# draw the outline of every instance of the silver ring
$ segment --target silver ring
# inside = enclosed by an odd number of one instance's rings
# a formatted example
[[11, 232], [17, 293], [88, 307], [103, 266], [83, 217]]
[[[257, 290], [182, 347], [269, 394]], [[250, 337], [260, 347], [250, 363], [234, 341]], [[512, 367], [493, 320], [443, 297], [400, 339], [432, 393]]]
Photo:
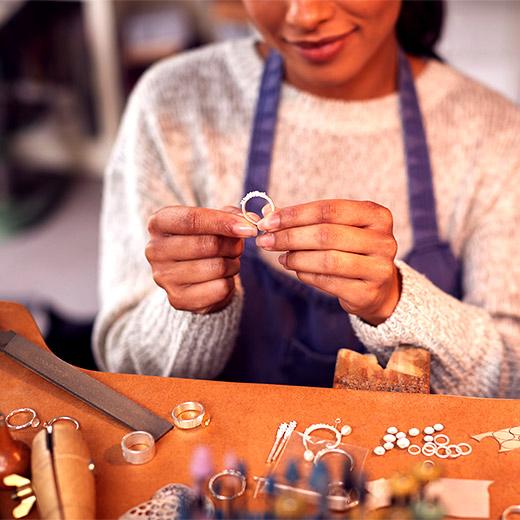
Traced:
[[[199, 402], [192, 401], [194, 402], [185, 402], [178, 405], [172, 410], [171, 415], [175, 426], [181, 429], [192, 429], [201, 425], [206, 414], [205, 407]], [[195, 417], [186, 418], [182, 419], [182, 414], [187, 412], [196, 412]]]
[[[35, 410], [27, 407], [23, 407], [11, 411], [5, 418], [5, 422], [8, 428], [12, 430], [21, 430], [30, 427], [36, 428], [40, 425], [40, 421]], [[22, 413], [26, 413], [30, 414], [30, 418], [22, 424], [17, 425], [15, 424], [11, 424], [10, 420], [19, 414], [24, 414]]]
[[350, 462], [350, 471], [354, 470], [354, 460], [352, 456], [346, 451], [340, 448], [336, 447], [332, 448], [325, 448], [317, 452], [314, 460], [314, 464], [316, 464], [326, 455], [333, 453], [339, 454], [344, 456], [348, 458]]
[[[144, 464], [152, 460], [155, 454], [155, 441], [151, 434], [145, 431], [133, 431], [124, 436], [121, 441], [121, 447], [123, 456], [126, 461], [131, 464]], [[135, 448], [139, 445], [139, 449]]]
[[275, 207], [274, 203], [270, 197], [264, 192], [258, 191], [253, 191], [244, 196], [240, 203], [241, 207], [242, 213], [245, 219], [256, 226], [258, 222], [256, 222], [247, 215], [246, 205], [248, 201], [254, 198], [261, 198], [266, 200], [269, 204], [273, 212], [275, 211]]
[[[435, 453], [435, 454], [438, 458], [445, 459], [449, 458], [451, 455], [451, 449], [446, 445], [442, 445], [438, 447]], [[440, 450], [445, 450], [445, 452], [443, 455]]]
[[452, 444], [447, 447], [453, 452], [454, 451], [455, 453], [456, 454], [452, 453], [450, 456], [450, 458], [457, 458], [462, 455], [462, 451], [460, 447], [459, 446], [455, 444]]
[[[449, 444], [450, 440], [450, 438], [446, 435], [442, 433], [435, 435], [434, 439], [433, 439], [435, 443], [439, 446], [446, 446]], [[445, 441], [441, 443], [442, 442], [439, 442], [438, 438], [443, 438]]]
[[75, 427], [76, 431], [80, 429], [80, 425], [79, 421], [72, 417], [68, 416], [59, 416], [51, 419], [45, 422], [44, 423], [44, 427], [52, 427], [53, 424], [59, 421], [68, 421], [73, 423]]
[[430, 456], [435, 455], [437, 451], [437, 445], [431, 442], [426, 442], [423, 446], [421, 450], [423, 455]]
[[419, 445], [415, 444], [411, 444], [408, 448], [408, 450], [407, 450], [410, 455], [414, 455], [415, 456], [420, 454], [421, 452], [421, 448]]
[[[246, 487], [246, 479], [244, 475], [239, 471], [232, 469], [226, 469], [212, 476], [208, 483], [208, 488], [213, 497], [218, 500], [223, 501], [228, 501], [233, 500], [243, 495], [245, 491]], [[224, 495], [217, 493], [214, 488], [217, 480], [226, 476], [233, 477], [239, 480], [240, 484], [240, 489], [235, 493], [231, 495]]]
[[[461, 455], [466, 456], [472, 453], [472, 446], [469, 444], [465, 442], [461, 442], [463, 443], [459, 443], [458, 446], [461, 451]], [[465, 451], [462, 450], [462, 446], [469, 448]]]
[[432, 460], [428, 459], [424, 461], [423, 460], [422, 466], [427, 467], [433, 467], [435, 466], [435, 462]]

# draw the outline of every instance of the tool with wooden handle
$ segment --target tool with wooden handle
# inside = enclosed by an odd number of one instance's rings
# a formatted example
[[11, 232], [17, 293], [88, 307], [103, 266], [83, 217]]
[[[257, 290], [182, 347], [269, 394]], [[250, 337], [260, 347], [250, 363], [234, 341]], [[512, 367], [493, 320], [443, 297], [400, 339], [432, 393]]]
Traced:
[[66, 423], [58, 423], [39, 432], [33, 440], [31, 461], [32, 469], [32, 487], [37, 500], [37, 505], [42, 519], [52, 519], [65, 520], [81, 518], [86, 519], [95, 519], [95, 487], [93, 471], [94, 467], [92, 463], [88, 447], [80, 431]]

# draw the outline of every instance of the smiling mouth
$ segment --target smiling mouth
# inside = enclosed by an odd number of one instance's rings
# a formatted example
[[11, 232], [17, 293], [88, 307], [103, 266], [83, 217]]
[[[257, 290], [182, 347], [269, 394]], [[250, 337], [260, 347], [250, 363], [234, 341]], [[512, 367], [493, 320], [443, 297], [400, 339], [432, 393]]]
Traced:
[[323, 38], [316, 40], [291, 40], [284, 38], [286, 42], [292, 45], [299, 47], [303, 49], [316, 49], [324, 46], [330, 44], [335, 43], [342, 40], [356, 30], [356, 28], [352, 29], [339, 35]]

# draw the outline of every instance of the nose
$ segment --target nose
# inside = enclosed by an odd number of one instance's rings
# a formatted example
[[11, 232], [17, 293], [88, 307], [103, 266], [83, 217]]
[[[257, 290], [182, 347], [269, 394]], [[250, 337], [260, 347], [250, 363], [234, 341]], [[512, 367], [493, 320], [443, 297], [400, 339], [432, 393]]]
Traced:
[[321, 24], [334, 16], [335, 6], [333, 1], [329, 0], [289, 0], [289, 5], [286, 14], [286, 23], [297, 29], [305, 31], [313, 31]]

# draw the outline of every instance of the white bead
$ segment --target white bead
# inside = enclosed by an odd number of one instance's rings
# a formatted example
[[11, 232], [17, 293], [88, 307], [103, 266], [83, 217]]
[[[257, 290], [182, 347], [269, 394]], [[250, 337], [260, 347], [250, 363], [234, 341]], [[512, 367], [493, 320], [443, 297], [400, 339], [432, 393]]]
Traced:
[[390, 442], [386, 442], [387, 443], [384, 443], [383, 447], [387, 452], [395, 447], [394, 443]]
[[410, 430], [409, 428], [408, 434], [409, 436], [414, 437], [420, 434], [420, 430], [417, 428], [411, 428]]
[[402, 449], [405, 449], [409, 447], [410, 445], [410, 440], [406, 438], [401, 438], [397, 440], [397, 446]]
[[304, 459], [308, 462], [312, 462], [314, 459], [314, 454], [312, 450], [305, 450], [304, 455]]
[[395, 436], [391, 434], [386, 434], [383, 438], [384, 441], [387, 442], [392, 442], [392, 443], [396, 441], [396, 436]]
[[425, 434], [430, 435], [434, 433], [435, 431], [433, 427], [429, 426], [426, 426], [423, 431]]
[[399, 431], [401, 432], [399, 432], [395, 435], [397, 440], [398, 439], [404, 438], [406, 437], [406, 433]]
[[444, 425], [440, 424], [441, 423], [436, 423], [433, 427], [435, 431], [439, 432], [443, 430], [444, 429]]
[[398, 428], [394, 426], [392, 426], [387, 428], [387, 433], [390, 434], [394, 435], [398, 432]]
[[344, 436], [350, 435], [352, 432], [352, 427], [348, 425], [343, 425], [341, 429], [341, 435]]
[[386, 452], [385, 448], [382, 446], [378, 446], [374, 448], [373, 453], [376, 455], [380, 456], [385, 454]]
[[423, 437], [423, 441], [426, 442], [433, 442], [434, 438], [432, 435], [426, 435]]

